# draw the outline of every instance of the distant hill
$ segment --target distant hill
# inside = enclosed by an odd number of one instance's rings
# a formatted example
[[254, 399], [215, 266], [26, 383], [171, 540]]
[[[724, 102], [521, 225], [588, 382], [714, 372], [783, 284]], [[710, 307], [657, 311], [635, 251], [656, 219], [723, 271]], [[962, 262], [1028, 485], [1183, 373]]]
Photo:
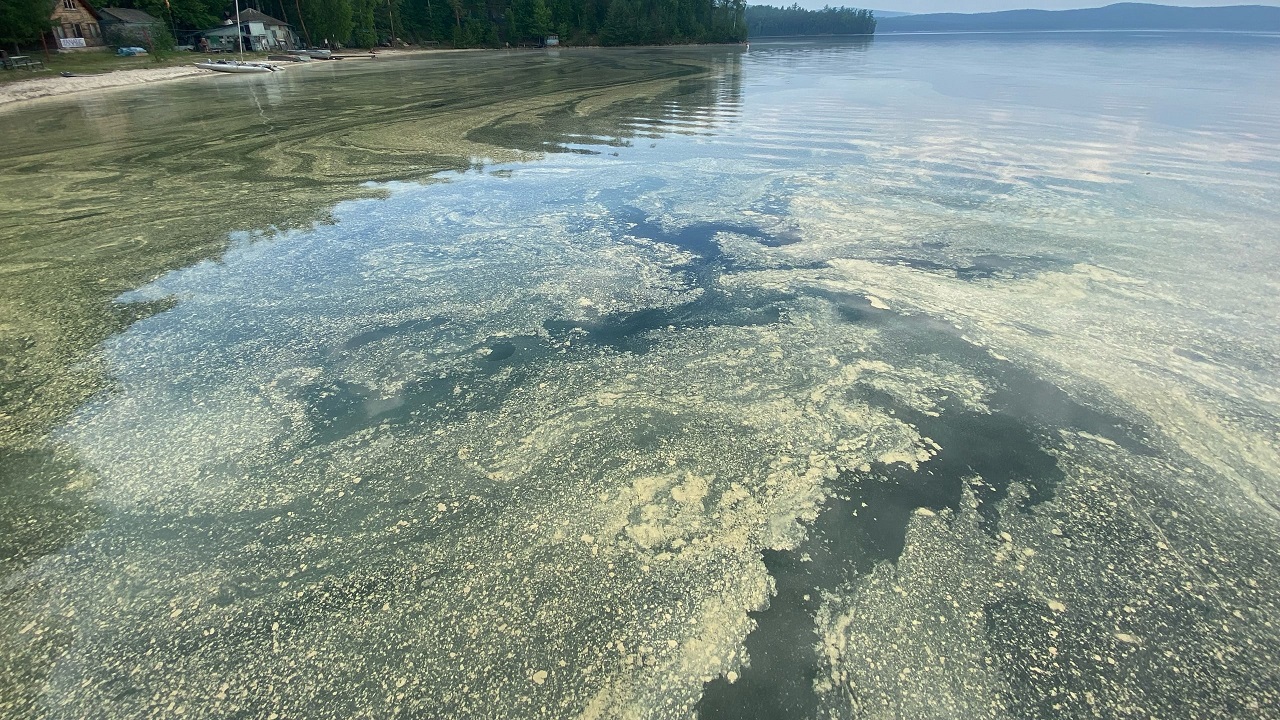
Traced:
[[1098, 8], [1060, 11], [1022, 10], [968, 14], [951, 13], [921, 14], [899, 17], [878, 16], [877, 32], [882, 33], [937, 32], [1117, 30], [1214, 30], [1280, 32], [1280, 7], [1249, 5], [1218, 7], [1177, 7], [1140, 3], [1120, 3]]

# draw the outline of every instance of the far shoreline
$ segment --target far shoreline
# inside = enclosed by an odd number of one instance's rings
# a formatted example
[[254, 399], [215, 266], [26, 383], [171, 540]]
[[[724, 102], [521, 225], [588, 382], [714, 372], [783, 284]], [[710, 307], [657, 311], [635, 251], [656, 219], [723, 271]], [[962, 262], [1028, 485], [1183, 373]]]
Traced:
[[[58, 99], [95, 92], [104, 92], [175, 80], [219, 76], [217, 72], [194, 67], [194, 63], [206, 59], [205, 54], [194, 57], [189, 64], [151, 68], [124, 69], [95, 74], [70, 77], [50, 75], [0, 84], [0, 114], [27, 106], [43, 100]], [[742, 47], [749, 43], [691, 43], [660, 45], [634, 45], [618, 46], [580, 45], [543, 48], [434, 48], [378, 49], [371, 59], [440, 54], [484, 52], [513, 52], [675, 48], [696, 47]], [[323, 65], [331, 61], [320, 61], [311, 63], [277, 63], [287, 67], [288, 72]], [[341, 52], [364, 59], [370, 54], [367, 50], [355, 49]]]

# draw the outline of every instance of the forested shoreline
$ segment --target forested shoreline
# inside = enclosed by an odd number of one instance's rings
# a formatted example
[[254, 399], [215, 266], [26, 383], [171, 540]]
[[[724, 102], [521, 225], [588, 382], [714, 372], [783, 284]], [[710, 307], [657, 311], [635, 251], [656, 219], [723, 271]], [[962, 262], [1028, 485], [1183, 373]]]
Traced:
[[[415, 44], [436, 43], [461, 48], [514, 46], [543, 43], [548, 36], [557, 35], [562, 45], [631, 45], [740, 42], [746, 39], [745, 0], [242, 0], [240, 8], [253, 8], [291, 24], [308, 43], [367, 47], [399, 41]], [[203, 30], [220, 24], [231, 17], [234, 6], [227, 0], [113, 0], [106, 5], [144, 10], [178, 32]], [[0, 39], [10, 42], [38, 42], [41, 31], [48, 30], [49, 0], [0, 0]]]
[[[812, 11], [798, 7], [747, 6], [745, 0], [242, 0], [241, 9], [253, 8], [291, 24], [308, 45], [367, 47], [398, 42], [439, 44], [462, 48], [539, 45], [554, 34], [563, 45], [652, 45], [693, 43], [730, 43], [746, 41], [747, 36], [873, 34], [877, 23], [872, 11], [839, 7]], [[106, 5], [143, 10], [161, 20], [157, 33], [177, 32], [178, 36], [216, 26], [232, 18], [234, 6], [222, 0], [113, 0]], [[48, 27], [49, 0], [0, 0], [0, 39], [9, 42], [35, 42]]]
[[877, 23], [873, 11], [843, 7], [825, 7], [819, 10], [807, 10], [794, 3], [791, 7], [777, 7], [765, 5], [751, 5], [746, 10], [745, 16], [750, 37], [837, 35], [874, 35]]

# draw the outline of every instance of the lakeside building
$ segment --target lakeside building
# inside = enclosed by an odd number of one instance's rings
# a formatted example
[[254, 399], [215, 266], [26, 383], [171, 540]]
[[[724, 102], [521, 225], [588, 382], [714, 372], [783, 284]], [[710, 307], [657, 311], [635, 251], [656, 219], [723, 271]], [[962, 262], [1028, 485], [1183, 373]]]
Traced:
[[237, 50], [237, 29], [243, 38], [244, 50], [259, 51], [271, 51], [295, 49], [300, 47], [299, 40], [291, 25], [267, 15], [255, 9], [242, 9], [240, 13], [240, 25], [238, 29], [233, 18], [228, 20], [226, 24], [206, 30], [201, 33], [208, 42], [210, 47], [232, 52]]
[[101, 47], [106, 44], [102, 32], [102, 19], [96, 10], [82, 0], [54, 0], [51, 13], [52, 27], [50, 31], [59, 50]]
[[134, 45], [146, 47], [150, 44], [150, 34], [161, 21], [142, 10], [110, 7], [98, 9], [103, 38], [112, 46]]

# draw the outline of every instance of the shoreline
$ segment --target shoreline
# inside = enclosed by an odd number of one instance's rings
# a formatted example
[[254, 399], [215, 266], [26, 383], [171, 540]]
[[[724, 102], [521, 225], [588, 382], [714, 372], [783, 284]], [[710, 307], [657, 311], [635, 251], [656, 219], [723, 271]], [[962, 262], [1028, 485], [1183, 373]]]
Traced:
[[[193, 57], [191, 65], [116, 70], [104, 73], [64, 77], [54, 73], [30, 79], [0, 84], [0, 113], [44, 99], [65, 97], [89, 92], [140, 86], [147, 84], [200, 76], [218, 76], [217, 72], [194, 67], [194, 63], [206, 58], [202, 55]], [[422, 49], [400, 50], [387, 49], [378, 51], [377, 57], [395, 57], [433, 53], [459, 52], [451, 49]], [[301, 68], [311, 64], [296, 64]]]
[[[0, 84], [0, 114], [41, 100], [60, 98], [92, 92], [134, 87], [147, 84], [200, 76], [216, 76], [221, 73], [194, 67], [194, 63], [207, 58], [203, 55], [193, 56], [191, 63], [177, 66], [115, 70], [103, 73], [64, 77], [60, 75], [46, 75], [32, 79]], [[531, 49], [503, 48], [440, 48], [436, 49], [415, 48], [411, 49], [380, 49], [373, 59], [435, 54], [481, 52], [529, 52]], [[624, 46], [628, 48], [659, 48], [724, 45], [742, 45], [739, 43], [692, 43], [677, 45], [658, 45]], [[604, 49], [603, 45], [565, 46], [546, 49], [557, 50]], [[318, 63], [278, 63], [293, 71], [300, 67], [312, 67]], [[364, 56], [365, 52], [351, 52], [352, 56]]]
[[189, 65], [157, 68], [118, 70], [100, 74], [69, 77], [52, 75], [0, 85], [0, 111], [28, 104], [42, 99], [55, 98], [92, 91], [135, 86], [201, 75], [212, 75], [213, 71], [204, 70]]

